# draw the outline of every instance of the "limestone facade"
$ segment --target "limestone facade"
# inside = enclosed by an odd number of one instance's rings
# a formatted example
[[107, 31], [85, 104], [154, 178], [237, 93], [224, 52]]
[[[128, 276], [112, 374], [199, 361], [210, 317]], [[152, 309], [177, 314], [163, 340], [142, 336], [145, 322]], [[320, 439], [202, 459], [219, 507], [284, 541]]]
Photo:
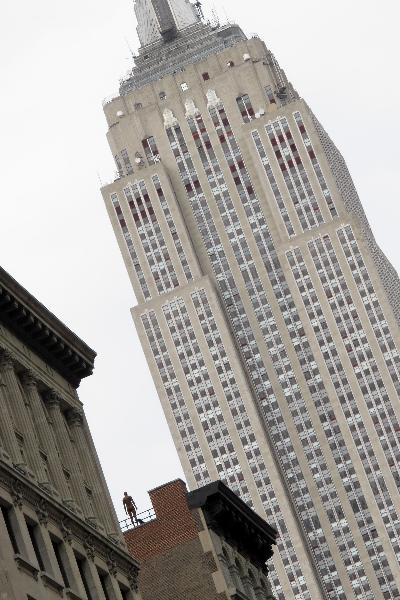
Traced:
[[4, 271], [0, 269], [0, 581], [0, 597], [4, 600], [52, 600], [60, 597], [87, 600], [138, 600], [137, 585], [138, 565], [127, 553], [77, 390], [81, 378], [91, 374], [96, 353], [89, 348]]

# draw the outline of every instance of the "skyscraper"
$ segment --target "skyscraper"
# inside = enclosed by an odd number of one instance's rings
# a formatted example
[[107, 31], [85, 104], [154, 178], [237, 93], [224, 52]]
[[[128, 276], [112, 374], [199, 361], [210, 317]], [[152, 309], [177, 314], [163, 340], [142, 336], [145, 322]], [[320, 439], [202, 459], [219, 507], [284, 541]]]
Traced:
[[200, 2], [193, 6], [186, 0], [136, 0], [140, 47], [131, 74], [121, 82], [119, 94], [105, 103], [108, 137], [118, 170], [116, 180], [102, 191], [138, 303], [132, 313], [190, 488], [221, 478], [279, 530], [279, 552], [270, 571], [278, 600], [400, 598], [400, 446], [399, 359], [400, 284], [396, 272], [377, 245], [342, 156], [305, 101], [300, 97], [265, 44], [258, 37], [248, 39], [237, 25], [212, 25], [202, 20]]

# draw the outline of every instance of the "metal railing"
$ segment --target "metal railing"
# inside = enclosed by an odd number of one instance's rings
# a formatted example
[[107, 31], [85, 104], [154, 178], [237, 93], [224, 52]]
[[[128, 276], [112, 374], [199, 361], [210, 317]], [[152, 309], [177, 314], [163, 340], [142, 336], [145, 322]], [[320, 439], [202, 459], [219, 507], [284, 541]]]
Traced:
[[134, 529], [143, 525], [155, 519], [156, 517], [155, 512], [153, 508], [147, 510], [137, 514], [137, 523], [132, 523], [129, 517], [119, 522], [120, 527], [122, 532], [125, 532], [131, 529]]

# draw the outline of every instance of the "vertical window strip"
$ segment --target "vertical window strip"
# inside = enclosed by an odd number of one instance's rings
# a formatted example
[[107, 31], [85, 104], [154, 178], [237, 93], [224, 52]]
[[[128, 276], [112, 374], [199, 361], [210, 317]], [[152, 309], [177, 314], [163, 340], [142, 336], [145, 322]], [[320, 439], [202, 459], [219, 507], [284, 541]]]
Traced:
[[347, 352], [376, 431], [392, 473], [396, 473], [400, 477], [400, 463], [398, 459], [400, 448], [398, 433], [400, 429], [387, 392], [361, 322], [329, 236], [326, 235], [313, 241], [308, 244], [313, 260]]
[[342, 248], [354, 280], [367, 313], [368, 318], [382, 353], [391, 378], [398, 394], [400, 395], [400, 357], [392, 336], [381, 306], [378, 299], [366, 266], [351, 226], [348, 225], [336, 231]]
[[[243, 236], [239, 219], [231, 201], [224, 177], [219, 166], [202, 117], [198, 115], [195, 119], [191, 117], [188, 122], [213, 193], [231, 243], [233, 251], [243, 275], [266, 343], [270, 350], [273, 365], [300, 434], [305, 431], [309, 434], [303, 435], [302, 441], [305, 451], [320, 472], [321, 496], [327, 495], [329, 502], [326, 508], [328, 514], [332, 514], [335, 532], [342, 530], [342, 536], [345, 544], [344, 530], [349, 526], [343, 516], [338, 517], [334, 509], [342, 516], [343, 511], [337, 499], [329, 492], [334, 485], [322, 456], [321, 450], [316, 446], [310, 425], [308, 412], [293, 371], [271, 309], [265, 297], [260, 295], [257, 290], [262, 289], [262, 285], [251, 259], [251, 255]], [[269, 429], [273, 434], [274, 443], [279, 444], [279, 440], [286, 452], [285, 458], [280, 451], [280, 459], [286, 462], [285, 472], [293, 473], [292, 479], [302, 481], [298, 487], [306, 493], [301, 500], [296, 500], [299, 511], [307, 515], [307, 509], [310, 504], [311, 497], [304, 483], [304, 476], [298, 472], [298, 462], [287, 431], [282, 431], [283, 417], [277, 404], [274, 414], [265, 406], [265, 416]], [[318, 523], [318, 530], [320, 525], [314, 508], [309, 511], [307, 521], [308, 525], [307, 536], [311, 533], [313, 524]], [[353, 548], [354, 562], [359, 559]], [[240, 244], [244, 252], [238, 251]]]
[[[388, 529], [389, 536], [396, 554], [398, 554], [398, 544], [396, 528], [399, 519], [374, 452], [364, 423], [360, 414], [344, 368], [332, 338], [327, 322], [300, 249], [297, 248], [287, 253], [287, 258], [318, 342], [347, 422], [373, 493], [375, 497], [382, 517]], [[336, 419], [332, 413], [324, 415], [324, 430], [348, 495], [361, 532], [375, 571], [389, 589], [391, 584], [386, 576], [391, 574], [386, 557], [383, 556], [383, 547], [376, 535], [376, 526], [369, 511], [353, 466], [350, 466], [350, 455], [342, 436], [328, 434], [336, 424]], [[323, 416], [324, 410], [318, 405], [318, 413]]]
[[153, 136], [143, 139], [142, 143], [149, 166], [159, 162], [160, 160], [159, 152], [157, 147], [155, 138]]
[[241, 176], [232, 175], [238, 186], [238, 191], [244, 206], [249, 206], [252, 210], [253, 219], [251, 225], [276, 297], [286, 323], [303, 371], [310, 373], [306, 378], [311, 394], [315, 402], [320, 401], [328, 402], [327, 394], [319, 375], [318, 369], [293, 301], [269, 232], [242, 158], [241, 153], [236, 141], [224, 108], [222, 104], [217, 108], [211, 108], [210, 113], [217, 131], [225, 156], [232, 171], [231, 165], [235, 165]]
[[125, 168], [127, 176], [128, 175], [133, 174], [133, 168], [130, 160], [129, 155], [126, 149], [122, 149], [121, 151], [121, 155]]
[[193, 277], [180, 239], [167, 201], [158, 176], [156, 175], [152, 177], [152, 181], [160, 201], [160, 205], [162, 209], [173, 240], [187, 281], [193, 280]]
[[319, 183], [323, 195], [324, 195], [327, 206], [332, 218], [339, 216], [331, 194], [322, 171], [321, 167], [316, 155], [310, 138], [305, 127], [301, 114], [298, 111], [293, 114], [306, 150], [310, 159], [313, 169]]
[[252, 134], [253, 140], [255, 144], [257, 152], [262, 164], [276, 202], [280, 214], [284, 223], [288, 236], [292, 238], [295, 234], [294, 229], [292, 224], [285, 204], [277, 183], [268, 157], [258, 131], [253, 131]]
[[119, 222], [120, 227], [124, 237], [127, 248], [133, 264], [134, 269], [140, 285], [145, 300], [149, 300], [151, 296], [141, 265], [135, 250], [132, 238], [125, 221], [117, 194], [113, 193], [111, 196], [111, 200]]
[[211, 449], [217, 449], [221, 454], [215, 461], [220, 476], [227, 484], [243, 498], [248, 498], [248, 490], [241, 471], [239, 462], [223, 416], [218, 398], [215, 392], [210, 374], [207, 368], [183, 299], [179, 298], [162, 307], [175, 347], [181, 365], [191, 392], [196, 409], [209, 445]]
[[117, 171], [118, 177], [122, 177], [124, 176], [124, 172], [122, 164], [120, 158], [118, 154], [116, 154], [114, 158], [117, 167]]
[[296, 145], [291, 132], [286, 118], [280, 118], [266, 125], [266, 130], [287, 188], [302, 227], [303, 231], [313, 228], [324, 222], [321, 212]]
[[[266, 402], [275, 400], [274, 393], [263, 363], [234, 278], [232, 274], [208, 206], [208, 202], [203, 192], [183, 135], [179, 125], [167, 129], [167, 134], [181, 175], [182, 181], [192, 208], [220, 289], [221, 294], [226, 306], [226, 311], [239, 346], [246, 349], [247, 355], [245, 359], [249, 369], [249, 373], [260, 399]], [[289, 533], [284, 530], [285, 526], [278, 503], [271, 498], [261, 498], [265, 504], [270, 499], [275, 525], [281, 534], [278, 547], [282, 555], [287, 557], [288, 563], [288, 572], [291, 572], [300, 589], [306, 585], [297, 579], [297, 572], [301, 577], [301, 569]], [[282, 588], [275, 572], [272, 579], [278, 600], [283, 600]], [[307, 589], [302, 596], [305, 600], [310, 600], [310, 593]]]
[[[265, 464], [263, 460], [243, 401], [232, 369], [223, 344], [222, 339], [209, 303], [205, 289], [200, 289], [190, 295], [197, 315], [222, 387], [237, 431], [251, 468], [255, 482], [259, 492], [267, 494], [271, 483]], [[251, 498], [248, 494], [248, 503]]]
[[189, 410], [187, 406], [168, 352], [166, 344], [160, 329], [156, 315], [154, 311], [150, 311], [141, 316], [142, 323], [147, 337], [148, 342], [161, 377], [165, 393], [169, 403], [175, 419], [176, 425], [191, 463], [196, 480], [201, 486], [211, 482], [211, 479], [205, 465], [199, 442], [189, 415]]
[[255, 115], [254, 110], [252, 106], [250, 98], [248, 94], [244, 94], [236, 99], [238, 107], [243, 119], [244, 123], [248, 123], [253, 119]]
[[124, 192], [132, 213], [142, 245], [145, 254], [155, 282], [159, 294], [166, 293], [179, 285], [178, 279], [175, 273], [166, 244], [147, 190], [143, 180], [133, 184], [130, 188], [125, 188]]

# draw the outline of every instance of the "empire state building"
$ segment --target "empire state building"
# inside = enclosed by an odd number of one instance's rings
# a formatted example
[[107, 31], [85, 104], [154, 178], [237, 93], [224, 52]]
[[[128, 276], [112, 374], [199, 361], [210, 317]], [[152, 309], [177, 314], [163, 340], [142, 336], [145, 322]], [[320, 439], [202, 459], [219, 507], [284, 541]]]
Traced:
[[[175, 445], [191, 489], [220, 478], [279, 531], [279, 551], [269, 567], [276, 600], [375, 600], [400, 598], [400, 359], [399, 354], [400, 286], [397, 274], [377, 244], [343, 158], [305, 100], [297, 92], [264, 42], [256, 37], [248, 39], [238, 25], [212, 25], [204, 20], [200, 3], [192, 4], [187, 0], [135, 0], [140, 47], [130, 74], [122, 81], [118, 94], [104, 104], [110, 145], [118, 171], [114, 182], [102, 188], [103, 195], [138, 304], [131, 310]], [[271, 598], [250, 584], [248, 600]], [[131, 394], [137, 410], [146, 410], [144, 399]]]

